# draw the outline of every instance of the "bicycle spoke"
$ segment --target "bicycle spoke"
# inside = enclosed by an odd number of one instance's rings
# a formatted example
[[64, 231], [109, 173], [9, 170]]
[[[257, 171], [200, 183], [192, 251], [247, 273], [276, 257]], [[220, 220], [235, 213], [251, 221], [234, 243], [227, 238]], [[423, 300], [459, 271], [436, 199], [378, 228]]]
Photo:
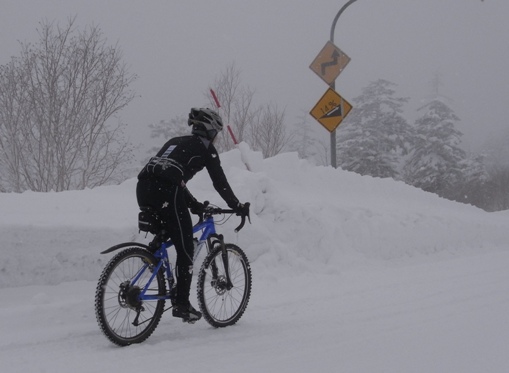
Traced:
[[227, 247], [229, 275], [232, 287], [228, 289], [227, 283], [226, 272], [221, 253], [221, 248], [218, 248], [207, 257], [200, 271], [198, 282], [199, 304], [206, 320], [214, 326], [226, 326], [235, 323], [242, 315], [246, 307], [249, 300], [251, 288], [251, 274], [247, 259], [241, 250], [234, 245], [228, 244]]
[[[111, 259], [102, 274], [96, 290], [96, 314], [99, 325], [104, 334], [113, 342], [122, 346], [134, 343], [138, 343], [149, 337], [159, 322], [164, 309], [165, 300], [143, 300], [140, 295], [152, 277], [153, 269], [146, 264], [156, 262], [151, 253], [141, 248], [133, 247], [124, 250]], [[166, 295], [166, 282], [162, 268], [156, 275], [146, 292], [147, 295]], [[136, 325], [132, 324], [136, 320]]]

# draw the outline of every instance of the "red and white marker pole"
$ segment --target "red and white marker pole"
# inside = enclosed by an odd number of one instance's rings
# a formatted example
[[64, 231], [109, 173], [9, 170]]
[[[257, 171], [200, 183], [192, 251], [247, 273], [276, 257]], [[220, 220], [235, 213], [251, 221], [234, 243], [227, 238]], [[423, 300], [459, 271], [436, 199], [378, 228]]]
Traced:
[[[237, 140], [230, 125], [228, 123], [226, 126], [231, 137], [236, 147], [240, 150], [241, 154], [241, 158], [246, 167], [247, 171], [251, 171], [245, 156], [243, 153], [242, 149], [240, 148]], [[210, 92], [218, 110], [222, 107], [221, 106], [217, 96], [214, 90], [210, 88]]]
[[217, 108], [219, 109], [221, 106], [216, 94], [214, 90], [212, 89], [210, 89], [210, 92], [215, 102]]

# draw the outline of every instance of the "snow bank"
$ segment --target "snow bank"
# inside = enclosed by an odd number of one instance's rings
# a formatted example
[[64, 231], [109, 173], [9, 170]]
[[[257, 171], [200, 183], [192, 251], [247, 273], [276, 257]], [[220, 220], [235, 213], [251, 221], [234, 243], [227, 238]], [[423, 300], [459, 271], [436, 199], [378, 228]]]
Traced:
[[[393, 180], [368, 177], [326, 167], [318, 167], [298, 158], [295, 153], [287, 153], [265, 160], [242, 143], [243, 159], [237, 149], [221, 155], [223, 166], [233, 188], [240, 200], [252, 202], [252, 223], [238, 234], [232, 232], [238, 221], [234, 216], [218, 228], [230, 242], [235, 242], [245, 249], [258, 273], [275, 276], [276, 270], [291, 273], [303, 271], [335, 272], [369, 263], [385, 263], [389, 260], [405, 260], [417, 257], [428, 257], [432, 254], [449, 255], [506, 247], [509, 237], [509, 213], [487, 213], [477, 208], [445, 200]], [[134, 241], [149, 242], [137, 229], [136, 179], [131, 179], [118, 186], [106, 186], [90, 190], [47, 193], [0, 194], [0, 288], [36, 284], [52, 284], [74, 280], [95, 280], [109, 256], [101, 256], [99, 252], [119, 242]], [[207, 173], [202, 171], [188, 185], [198, 199], [225, 206], [213, 189]], [[251, 171], [247, 170], [244, 162], [248, 163]]]

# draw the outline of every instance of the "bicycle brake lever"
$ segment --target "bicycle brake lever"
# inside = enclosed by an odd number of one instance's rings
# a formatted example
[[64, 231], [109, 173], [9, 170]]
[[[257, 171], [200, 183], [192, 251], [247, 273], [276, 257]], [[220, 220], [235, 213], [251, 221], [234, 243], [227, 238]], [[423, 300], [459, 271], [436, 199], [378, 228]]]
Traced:
[[235, 228], [234, 232], [237, 233], [242, 229], [245, 223], [245, 218], [243, 215], [240, 225], [236, 228]]
[[251, 224], [249, 208], [250, 207], [250, 203], [248, 202], [244, 204], [247, 207], [248, 213], [247, 215], [243, 215], [241, 217], [241, 222], [239, 226], [234, 230], [235, 232], [236, 233], [237, 233], [242, 229], [245, 224], [246, 216], [247, 216], [249, 223]]

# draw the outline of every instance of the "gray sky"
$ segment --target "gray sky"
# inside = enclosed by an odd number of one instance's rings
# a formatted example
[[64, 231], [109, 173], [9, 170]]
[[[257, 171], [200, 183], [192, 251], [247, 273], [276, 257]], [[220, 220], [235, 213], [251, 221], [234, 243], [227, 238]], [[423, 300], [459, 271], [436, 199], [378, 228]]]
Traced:
[[[133, 87], [140, 96], [121, 115], [122, 120], [130, 124], [131, 134], [146, 133], [146, 125], [179, 115], [187, 115], [190, 107], [203, 105], [205, 101], [203, 94], [218, 75], [233, 61], [241, 73], [242, 82], [254, 89], [258, 103], [272, 102], [286, 109], [288, 123], [309, 112], [326, 90], [326, 84], [308, 68], [310, 64], [329, 38], [332, 20], [346, 0], [305, 1], [301, 0], [147, 0], [0, 0], [0, 64], [4, 64], [20, 50], [18, 41], [36, 41], [38, 22], [43, 19], [56, 20], [64, 24], [69, 16], [77, 15], [77, 25], [98, 24], [111, 44], [118, 42], [124, 53], [124, 60], [139, 77]], [[337, 80], [337, 91], [348, 100], [354, 99], [371, 81], [382, 78], [397, 84], [398, 95], [410, 97], [407, 119], [413, 121], [416, 111], [433, 93], [431, 81], [438, 72], [441, 78], [441, 94], [449, 98], [449, 104], [462, 120], [460, 130], [465, 133], [464, 141], [475, 151], [490, 135], [498, 136], [508, 123], [506, 111], [509, 103], [509, 0], [357, 0], [340, 18], [335, 31], [335, 44], [351, 57], [351, 62]], [[326, 140], [329, 134], [309, 116], [309, 121]]]

